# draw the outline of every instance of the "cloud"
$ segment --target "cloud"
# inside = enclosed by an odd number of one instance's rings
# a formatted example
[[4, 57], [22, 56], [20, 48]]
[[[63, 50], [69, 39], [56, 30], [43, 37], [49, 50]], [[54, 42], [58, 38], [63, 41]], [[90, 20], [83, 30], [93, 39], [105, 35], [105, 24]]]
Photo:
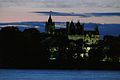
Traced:
[[33, 13], [46, 15], [50, 15], [51, 14], [53, 16], [73, 16], [86, 17], [96, 17], [109, 16], [120, 16], [120, 12], [112, 13], [113, 12], [109, 13], [79, 13], [81, 14], [75, 13], [69, 13], [59, 12], [55, 12], [49, 11], [51, 12], [33, 12]]
[[42, 8], [40, 7], [46, 8], [50, 7], [51, 8], [68, 8], [73, 7], [71, 8], [76, 7], [107, 7], [111, 8], [109, 7], [116, 8], [120, 8], [120, 4], [119, 6], [120, 0], [73, 0], [75, 1], [71, 0], [0, 0], [0, 7], [11, 7], [12, 6], [13, 7], [18, 6], [18, 7], [22, 6], [29, 7], [35, 7]]
[[50, 15], [51, 14], [53, 16], [75, 16], [88, 17], [86, 15], [82, 14], [69, 13], [59, 12], [55, 12], [49, 11], [51, 12], [33, 12], [33, 13], [46, 15]]

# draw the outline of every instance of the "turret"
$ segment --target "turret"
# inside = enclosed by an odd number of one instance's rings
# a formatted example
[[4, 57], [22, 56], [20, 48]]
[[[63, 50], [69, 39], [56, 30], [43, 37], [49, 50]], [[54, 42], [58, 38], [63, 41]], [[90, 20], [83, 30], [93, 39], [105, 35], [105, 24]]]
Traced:
[[81, 25], [79, 21], [76, 23], [76, 34], [81, 35], [83, 34], [84, 30], [83, 25]]
[[52, 34], [54, 32], [55, 28], [55, 23], [52, 21], [51, 14], [48, 19], [48, 23], [47, 21], [45, 27], [45, 32], [49, 34]]
[[52, 19], [50, 14], [48, 21], [48, 23], [52, 23]]
[[71, 21], [70, 26], [70, 35], [74, 35], [75, 33], [75, 26], [73, 22], [74, 21]]

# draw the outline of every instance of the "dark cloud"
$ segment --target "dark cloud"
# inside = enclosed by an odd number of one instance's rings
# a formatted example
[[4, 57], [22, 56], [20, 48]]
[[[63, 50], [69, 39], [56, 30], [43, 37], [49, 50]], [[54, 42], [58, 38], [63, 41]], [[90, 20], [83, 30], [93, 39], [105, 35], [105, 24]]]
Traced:
[[33, 12], [33, 13], [46, 15], [50, 15], [51, 14], [53, 16], [73, 16], [86, 17], [94, 17], [92, 16], [96, 17], [107, 16], [120, 16], [120, 12], [112, 13], [113, 12], [109, 13], [80, 13], [82, 14], [74, 13], [69, 13], [59, 12], [55, 12], [49, 11], [51, 12]]
[[88, 17], [83, 14], [68, 13], [60, 12], [55, 12], [49, 11], [51, 12], [33, 12], [33, 13], [46, 15], [50, 15], [51, 14], [53, 16], [77, 16]]

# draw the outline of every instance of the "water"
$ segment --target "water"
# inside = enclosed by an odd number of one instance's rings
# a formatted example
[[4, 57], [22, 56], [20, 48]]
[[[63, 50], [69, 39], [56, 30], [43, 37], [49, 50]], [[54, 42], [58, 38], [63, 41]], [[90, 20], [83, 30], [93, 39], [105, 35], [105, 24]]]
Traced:
[[0, 80], [120, 80], [120, 71], [99, 71], [95, 70], [97, 71], [93, 70], [95, 71], [89, 70], [18, 70], [12, 69], [14, 70], [8, 69], [0, 69]]

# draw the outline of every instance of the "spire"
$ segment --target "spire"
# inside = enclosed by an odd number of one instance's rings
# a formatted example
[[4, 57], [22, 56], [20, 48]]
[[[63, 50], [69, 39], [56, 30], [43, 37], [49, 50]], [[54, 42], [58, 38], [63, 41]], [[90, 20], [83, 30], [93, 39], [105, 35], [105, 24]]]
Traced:
[[[50, 12], [49, 19], [48, 19], [48, 22], [46, 22], [46, 27], [45, 28], [46, 33], [48, 33], [48, 34], [53, 34], [53, 32], [55, 30], [55, 23], [52, 21], [51, 14]], [[50, 11], [51, 12], [51, 11]]]
[[80, 27], [80, 23], [79, 20], [76, 24], [77, 27]]
[[70, 26], [70, 34], [73, 35], [75, 34], [75, 25], [73, 21], [71, 21]]
[[71, 29], [72, 28], [76, 28], [75, 27], [73, 20], [72, 20], [70, 24]]
[[79, 20], [78, 21], [76, 24], [76, 32], [78, 35], [82, 35], [84, 31], [83, 25], [81, 24]]
[[51, 13], [49, 16], [48, 22], [52, 23]]
[[51, 18], [52, 11], [50, 11], [48, 22], [51, 23], [52, 23], [52, 16]]

